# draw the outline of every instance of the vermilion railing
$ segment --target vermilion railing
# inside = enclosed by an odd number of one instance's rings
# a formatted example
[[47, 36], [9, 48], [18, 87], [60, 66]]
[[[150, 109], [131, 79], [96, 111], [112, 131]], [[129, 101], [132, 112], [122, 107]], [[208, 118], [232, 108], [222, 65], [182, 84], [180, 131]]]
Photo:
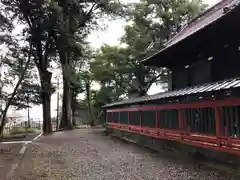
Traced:
[[[149, 105], [133, 108], [125, 108], [111, 109], [107, 110], [108, 116], [108, 127], [119, 129], [125, 131], [137, 133], [143, 135], [150, 136], [157, 139], [164, 139], [177, 141], [181, 143], [192, 145], [204, 148], [208, 148], [220, 151], [240, 154], [240, 98], [233, 98], [235, 99], [220, 100], [216, 100], [201, 102], [197, 102], [190, 104], [173, 104], [149, 106]], [[147, 127], [142, 125], [142, 121], [152, 121], [152, 118], [146, 119], [146, 115], [142, 117], [141, 114], [147, 112], [151, 112], [155, 112], [154, 127]], [[171, 117], [171, 114], [165, 110], [177, 110], [178, 115], [177, 117], [178, 121], [177, 125], [167, 124], [168, 122], [176, 122], [173, 120], [176, 116]], [[136, 111], [141, 112], [138, 117], [139, 125], [132, 125], [131, 114]], [[122, 112], [128, 112], [127, 119], [128, 120], [122, 121], [120, 114]], [[113, 112], [115, 116], [118, 114], [118, 121], [114, 121]], [[167, 128], [162, 126], [172, 127], [172, 129]], [[136, 124], [136, 118], [134, 122]]]

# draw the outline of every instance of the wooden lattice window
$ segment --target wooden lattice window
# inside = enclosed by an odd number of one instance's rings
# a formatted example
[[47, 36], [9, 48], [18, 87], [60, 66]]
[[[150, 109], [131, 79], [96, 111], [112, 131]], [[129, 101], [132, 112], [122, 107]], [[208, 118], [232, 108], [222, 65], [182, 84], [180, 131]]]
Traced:
[[120, 112], [120, 123], [123, 124], [128, 124], [128, 112]]
[[231, 106], [227, 107], [222, 107], [221, 110], [221, 133], [228, 136], [239, 137], [240, 137], [240, 106]]
[[156, 111], [141, 111], [141, 125], [142, 127], [146, 127], [155, 128], [156, 122]]
[[113, 122], [118, 123], [119, 121], [119, 112], [113, 112]]
[[174, 130], [179, 129], [179, 122], [178, 115], [178, 111], [173, 109], [174, 110], [160, 110], [158, 113], [158, 128], [165, 129], [170, 129]]
[[210, 107], [206, 107], [204, 108], [190, 108], [183, 110], [183, 119], [187, 128], [188, 131], [193, 132], [208, 134], [216, 134], [216, 127], [215, 120], [214, 109]]
[[140, 115], [139, 111], [134, 111], [130, 112], [130, 115], [129, 124], [134, 125], [140, 125]]
[[107, 117], [106, 118], [107, 122], [113, 122], [113, 118], [112, 114], [113, 116], [112, 112], [107, 112]]

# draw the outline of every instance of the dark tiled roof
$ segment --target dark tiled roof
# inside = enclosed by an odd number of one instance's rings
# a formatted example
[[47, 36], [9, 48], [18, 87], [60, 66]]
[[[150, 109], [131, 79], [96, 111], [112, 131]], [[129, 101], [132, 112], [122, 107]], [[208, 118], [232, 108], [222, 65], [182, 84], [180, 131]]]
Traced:
[[202, 14], [191, 21], [177, 34], [165, 44], [165, 48], [160, 50], [158, 52], [142, 61], [143, 63], [147, 61], [158, 54], [164, 51], [170, 47], [176, 44], [181, 41], [197, 32], [216, 21], [224, 16], [227, 13], [224, 13], [224, 9], [225, 7], [229, 8], [229, 11], [228, 12], [232, 10], [235, 7], [239, 5], [240, 1], [240, 0], [222, 0], [214, 6], [206, 11]]
[[240, 87], [240, 78], [234, 78], [236, 79], [232, 79], [223, 81], [208, 83], [201, 85], [190, 87], [189, 87], [182, 89], [160, 93], [154, 95], [150, 95], [141, 97], [138, 98], [125, 100], [107, 104], [104, 106], [102, 107], [109, 107], [126, 104], [130, 104], [134, 103], [143, 102], [151, 100], [155, 100], [167, 98], [182, 96], [196, 94], [202, 93], [215, 91], [222, 90], [226, 90], [232, 88]]

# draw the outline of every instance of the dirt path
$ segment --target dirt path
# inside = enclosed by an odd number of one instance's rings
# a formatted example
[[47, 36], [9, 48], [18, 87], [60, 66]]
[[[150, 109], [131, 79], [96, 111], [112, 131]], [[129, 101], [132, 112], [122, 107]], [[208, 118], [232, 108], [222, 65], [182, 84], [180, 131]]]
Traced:
[[96, 129], [92, 129], [82, 129], [71, 131], [54, 133], [52, 136], [44, 137], [43, 136], [33, 143], [28, 145], [28, 149], [22, 161], [16, 171], [13, 179], [18, 180], [56, 180], [60, 179], [63, 180], [67, 179], [74, 180], [141, 180], [226, 180], [235, 179], [232, 177], [227, 177], [210, 170], [199, 170], [192, 164], [183, 164], [179, 162], [162, 157], [157, 154], [142, 148], [105, 136]]

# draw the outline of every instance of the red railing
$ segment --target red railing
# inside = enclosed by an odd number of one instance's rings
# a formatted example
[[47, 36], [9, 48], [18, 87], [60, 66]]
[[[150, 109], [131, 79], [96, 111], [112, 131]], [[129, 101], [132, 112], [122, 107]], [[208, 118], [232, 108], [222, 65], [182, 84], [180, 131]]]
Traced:
[[[162, 139], [173, 140], [181, 143], [200, 147], [207, 148], [219, 151], [232, 153], [240, 155], [240, 101], [239, 97], [234, 99], [220, 100], [216, 100], [201, 102], [197, 102], [190, 104], [175, 104], [148, 106], [150, 105], [133, 108], [125, 108], [111, 109], [106, 112], [118, 112], [149, 111], [156, 111], [156, 124], [154, 128], [146, 127], [141, 126], [141, 114], [139, 117], [140, 125], [131, 125], [130, 116], [128, 112], [128, 124], [120, 124], [120, 122], [108, 122], [108, 127], [109, 127], [129, 132], [137, 133], [143, 135], [152, 137], [158, 139]], [[188, 109], [203, 109], [205, 108], [212, 108], [213, 112], [215, 132], [206, 134], [197, 132], [193, 130], [189, 130], [189, 123], [188, 125], [185, 119], [195, 121], [195, 119], [190, 117], [182, 117], [186, 114], [182, 113]], [[161, 119], [158, 118], [160, 110], [177, 110], [178, 114], [179, 128], [175, 130], [163, 129], [159, 126]], [[213, 125], [206, 121], [205, 126]], [[207, 114], [212, 112], [206, 111]], [[204, 115], [201, 117], [205, 117]], [[231, 110], [224, 110], [229, 109]]]

